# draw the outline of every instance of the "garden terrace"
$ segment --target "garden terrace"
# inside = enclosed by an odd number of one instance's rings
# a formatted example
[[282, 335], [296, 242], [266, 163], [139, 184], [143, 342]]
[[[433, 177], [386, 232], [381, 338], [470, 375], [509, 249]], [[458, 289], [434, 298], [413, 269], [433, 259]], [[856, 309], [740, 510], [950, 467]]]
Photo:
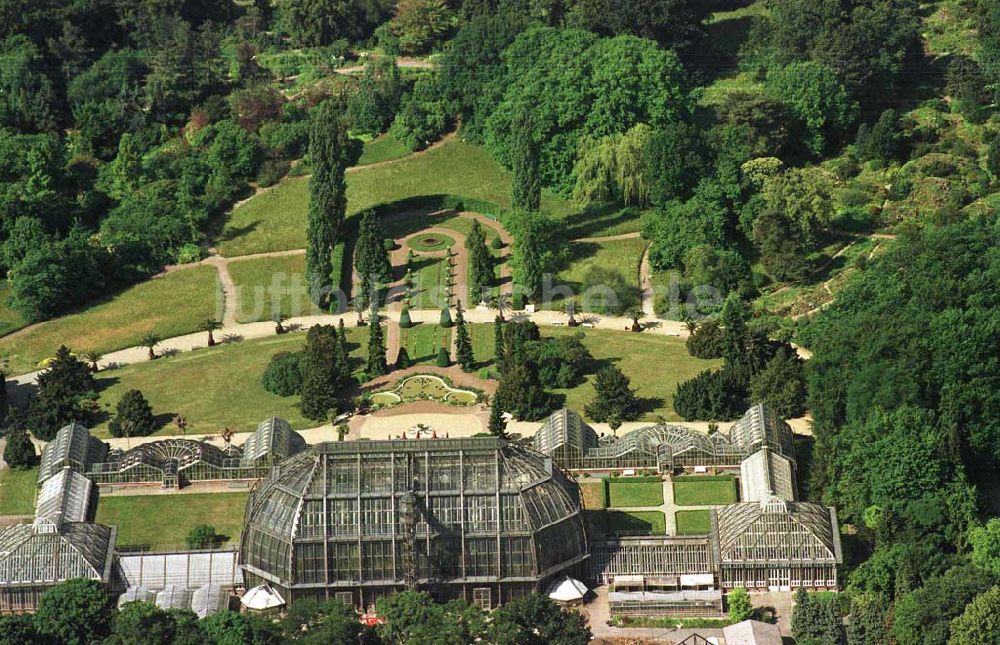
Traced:
[[217, 547], [232, 548], [237, 545], [242, 528], [244, 507], [249, 494], [245, 489], [214, 493], [187, 493], [103, 496], [97, 504], [96, 521], [117, 527], [119, 545], [124, 548], [158, 551], [188, 551], [187, 537], [192, 529], [200, 525], [211, 525], [220, 537]]

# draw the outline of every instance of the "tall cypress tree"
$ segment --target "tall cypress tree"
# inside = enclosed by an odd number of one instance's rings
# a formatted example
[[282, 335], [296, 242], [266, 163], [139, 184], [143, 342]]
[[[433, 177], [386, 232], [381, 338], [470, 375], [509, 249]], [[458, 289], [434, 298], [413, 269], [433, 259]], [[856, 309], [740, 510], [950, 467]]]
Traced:
[[374, 281], [386, 283], [391, 279], [392, 271], [391, 263], [384, 245], [382, 232], [378, 217], [373, 210], [368, 210], [362, 216], [359, 233], [354, 254], [354, 265], [359, 275], [369, 277]]
[[476, 302], [482, 300], [486, 290], [493, 284], [494, 276], [494, 259], [489, 251], [479, 222], [474, 220], [471, 231], [466, 240], [466, 246], [469, 251], [470, 279], [470, 297]]
[[338, 229], [344, 218], [346, 209], [346, 191], [345, 172], [349, 162], [350, 148], [342, 116], [343, 110], [342, 102], [327, 101], [316, 109], [310, 128], [309, 147], [313, 171], [309, 183], [310, 199], [309, 203], [306, 258], [306, 270], [311, 300], [318, 306], [326, 307], [330, 301], [332, 265], [331, 255], [337, 239]]
[[463, 309], [460, 300], [456, 306], [456, 315], [455, 319], [456, 335], [456, 359], [464, 371], [470, 371], [474, 369], [475, 365], [474, 353], [468, 331], [464, 319]]
[[373, 307], [370, 314], [369, 321], [369, 330], [367, 372], [368, 377], [372, 378], [386, 374], [388, 370], [386, 358], [386, 349], [384, 335], [379, 314]]
[[338, 364], [338, 341], [336, 330], [331, 326], [314, 326], [308, 331], [305, 349], [301, 364], [302, 378], [302, 390], [300, 407], [304, 416], [317, 421], [327, 420], [330, 412], [337, 409], [337, 393], [344, 380]]
[[503, 321], [499, 315], [495, 317], [494, 326], [495, 343], [494, 354], [494, 358], [497, 369], [501, 372], [503, 371], [503, 360], [505, 352], [504, 333], [504, 328]]
[[491, 435], [504, 438], [506, 437], [506, 422], [502, 416], [502, 411], [498, 402], [494, 399], [493, 404], [491, 405], [488, 423], [488, 430]]
[[540, 207], [541, 196], [540, 157], [539, 147], [534, 138], [533, 123], [529, 114], [525, 111], [519, 115], [516, 126], [513, 131], [515, 139], [512, 148], [513, 191], [512, 204], [515, 211], [538, 211]]
[[342, 347], [345, 354], [349, 354], [349, 349], [345, 323], [343, 318], [340, 318], [338, 325], [338, 339]]

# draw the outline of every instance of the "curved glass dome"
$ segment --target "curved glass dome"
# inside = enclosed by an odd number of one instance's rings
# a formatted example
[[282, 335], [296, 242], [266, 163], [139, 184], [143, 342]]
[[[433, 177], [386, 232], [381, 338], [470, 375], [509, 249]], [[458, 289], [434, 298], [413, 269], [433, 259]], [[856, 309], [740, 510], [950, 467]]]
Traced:
[[577, 488], [544, 455], [494, 438], [337, 442], [318, 445], [283, 462], [269, 478], [260, 482], [248, 501], [240, 557], [248, 587], [268, 582], [287, 599], [331, 597], [350, 592], [355, 599], [366, 597], [362, 589], [411, 587], [434, 588], [493, 590], [497, 601], [514, 594], [538, 589], [543, 580], [585, 559], [588, 552]]

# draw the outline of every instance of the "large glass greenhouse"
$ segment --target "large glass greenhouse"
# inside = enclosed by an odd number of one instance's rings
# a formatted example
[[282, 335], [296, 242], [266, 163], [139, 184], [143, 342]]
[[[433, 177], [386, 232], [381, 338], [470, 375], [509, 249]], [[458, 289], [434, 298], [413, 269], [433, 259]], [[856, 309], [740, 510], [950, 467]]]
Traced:
[[577, 489], [545, 456], [499, 439], [485, 438], [332, 442], [318, 445], [284, 462], [257, 485], [248, 502], [239, 556], [247, 589], [266, 582], [289, 603], [302, 598], [337, 598], [361, 608], [369, 605], [377, 598], [403, 588], [421, 588], [441, 598], [460, 597], [489, 608], [530, 591], [539, 591], [549, 578], [577, 567], [589, 556]]

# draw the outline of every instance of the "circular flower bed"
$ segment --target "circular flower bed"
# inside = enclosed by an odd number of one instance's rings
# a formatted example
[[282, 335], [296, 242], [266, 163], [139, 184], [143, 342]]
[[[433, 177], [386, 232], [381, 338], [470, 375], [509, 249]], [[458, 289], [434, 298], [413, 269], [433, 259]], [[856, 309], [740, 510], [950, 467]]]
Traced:
[[447, 235], [436, 233], [429, 233], [427, 234], [414, 236], [408, 240], [407, 245], [414, 250], [427, 252], [438, 251], [442, 251], [449, 247], [454, 246], [455, 240]]

